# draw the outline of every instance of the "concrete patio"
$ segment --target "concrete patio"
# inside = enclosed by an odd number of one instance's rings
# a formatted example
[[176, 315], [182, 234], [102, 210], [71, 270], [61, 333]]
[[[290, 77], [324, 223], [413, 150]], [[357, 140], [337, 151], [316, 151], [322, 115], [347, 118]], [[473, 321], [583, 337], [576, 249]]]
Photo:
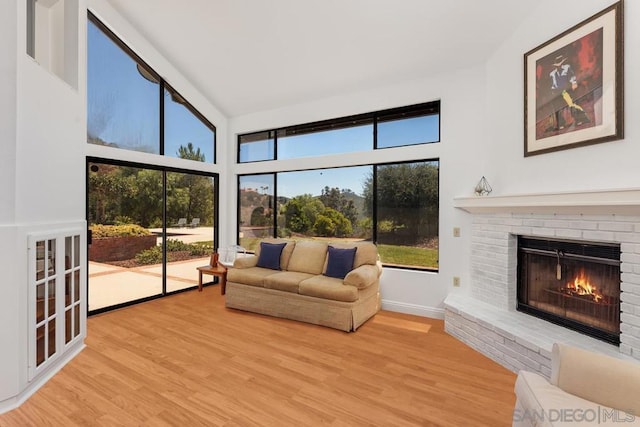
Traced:
[[[162, 265], [158, 264], [133, 268], [126, 268], [90, 261], [89, 266], [89, 287], [88, 298], [90, 311], [159, 294], [162, 292]], [[209, 264], [209, 256], [206, 257], [171, 263], [167, 267], [167, 292], [171, 292], [197, 286], [198, 282], [198, 274], [196, 267]]]

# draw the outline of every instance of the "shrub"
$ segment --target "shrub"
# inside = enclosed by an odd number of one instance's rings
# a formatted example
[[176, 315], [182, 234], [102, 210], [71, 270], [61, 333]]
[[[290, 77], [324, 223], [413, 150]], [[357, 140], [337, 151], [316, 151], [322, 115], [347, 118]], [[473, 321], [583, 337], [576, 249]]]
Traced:
[[193, 243], [188, 245], [189, 247], [190, 255], [198, 256], [202, 256], [211, 253], [213, 250], [213, 245], [211, 244], [199, 243]]
[[190, 245], [179, 240], [175, 239], [167, 239], [166, 243], [168, 252], [186, 251], [190, 250]]
[[[167, 248], [168, 260], [170, 262], [175, 259], [171, 254], [173, 252], [189, 252], [190, 255], [195, 256], [203, 256], [209, 254], [213, 251], [213, 244], [208, 242], [186, 243], [176, 239], [167, 239], [166, 244]], [[162, 262], [162, 246], [159, 245], [152, 248], [144, 250], [135, 255], [135, 259], [138, 264], [142, 265], [157, 264]]]
[[378, 223], [378, 231], [381, 233], [389, 233], [394, 231], [398, 228], [395, 224], [394, 221], [388, 220], [379, 220]]
[[143, 236], [149, 235], [153, 234], [145, 228], [135, 224], [117, 225], [112, 225], [94, 224], [89, 227], [92, 233], [92, 237], [95, 238], [121, 237], [136, 236]]
[[160, 246], [155, 246], [152, 248], [144, 250], [137, 254], [135, 258], [137, 263], [142, 265], [157, 264], [162, 262], [162, 250]]

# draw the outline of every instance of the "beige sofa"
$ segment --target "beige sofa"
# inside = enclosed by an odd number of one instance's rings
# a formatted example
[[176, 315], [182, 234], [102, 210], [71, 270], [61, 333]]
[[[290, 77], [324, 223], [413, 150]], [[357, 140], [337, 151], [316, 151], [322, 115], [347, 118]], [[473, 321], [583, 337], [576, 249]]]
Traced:
[[354, 331], [380, 310], [379, 280], [382, 270], [378, 257], [377, 248], [372, 242], [338, 243], [331, 243], [332, 248], [356, 248], [352, 269], [343, 279], [325, 276], [327, 269], [328, 243], [319, 241], [291, 241], [280, 239], [273, 239], [264, 241], [270, 243], [286, 243], [280, 258], [280, 270], [257, 266], [260, 253], [259, 247], [255, 255], [236, 259], [233, 268], [228, 270], [225, 299], [226, 307], [326, 326], [346, 331]]
[[513, 426], [566, 426], [587, 425], [610, 426], [640, 426], [640, 363], [619, 359], [561, 344], [554, 344], [552, 351], [552, 371], [550, 380], [532, 372], [520, 371], [515, 383], [516, 403], [513, 415]]

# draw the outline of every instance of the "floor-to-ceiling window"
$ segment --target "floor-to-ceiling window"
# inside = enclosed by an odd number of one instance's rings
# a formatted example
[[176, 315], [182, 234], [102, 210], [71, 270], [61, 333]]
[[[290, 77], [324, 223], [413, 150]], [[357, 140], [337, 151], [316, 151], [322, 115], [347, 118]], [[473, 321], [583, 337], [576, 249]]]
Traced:
[[[112, 160], [107, 152], [104, 157], [87, 159], [87, 216], [90, 228], [88, 299], [90, 312], [97, 312], [197, 286], [198, 276], [196, 267], [207, 263], [212, 250], [217, 247], [217, 174], [202, 171], [201, 163], [215, 163], [216, 128], [173, 87], [89, 12], [87, 34], [88, 57], [87, 74], [87, 143], [138, 152], [135, 163], [122, 160], [121, 152]], [[181, 160], [159, 160], [158, 155]]]

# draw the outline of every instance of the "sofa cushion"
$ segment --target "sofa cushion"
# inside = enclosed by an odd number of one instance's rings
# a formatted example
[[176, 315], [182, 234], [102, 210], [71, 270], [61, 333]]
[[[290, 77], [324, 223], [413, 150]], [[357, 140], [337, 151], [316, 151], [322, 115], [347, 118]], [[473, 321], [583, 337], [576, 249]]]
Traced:
[[264, 287], [264, 281], [265, 277], [278, 273], [277, 270], [268, 269], [260, 267], [251, 267], [247, 268], [232, 268], [227, 271], [227, 281], [240, 283], [253, 286]]
[[[296, 242], [291, 240], [276, 238], [270, 238], [268, 239], [263, 239], [261, 242], [278, 244], [279, 243], [286, 243], [281, 255], [280, 262], [280, 270], [287, 270], [289, 261], [294, 248], [295, 248]], [[261, 248], [259, 244], [255, 251], [255, 256], [259, 257]]]
[[353, 268], [353, 264], [357, 248], [355, 247], [346, 249], [340, 248], [336, 248], [332, 246], [328, 246], [327, 265], [326, 271], [324, 274], [329, 277], [343, 279]]
[[321, 275], [317, 275], [301, 282], [299, 285], [298, 293], [304, 295], [327, 299], [348, 302], [355, 302], [358, 298], [358, 289], [353, 286], [344, 285], [342, 280]]
[[[336, 248], [351, 248], [356, 247], [357, 249], [353, 265], [354, 269], [362, 265], [375, 265], [378, 260], [377, 246], [373, 243], [368, 241], [360, 241], [358, 242], [333, 242], [329, 244]], [[326, 271], [326, 262], [323, 271]]]
[[[603, 418], [598, 424], [604, 426], [624, 425], [635, 426], [636, 422], [628, 423], [634, 417], [622, 411], [616, 414], [613, 408], [598, 404], [566, 392], [550, 383], [544, 378], [538, 374], [521, 370], [518, 375], [515, 385], [515, 392], [518, 402], [513, 414], [513, 425], [532, 425], [538, 427], [552, 427], [583, 425], [594, 425], [599, 414], [614, 414], [620, 421], [624, 420], [628, 422], [617, 423], [614, 419]], [[561, 419], [563, 415], [567, 419]], [[585, 423], [576, 422], [580, 420]]]
[[317, 275], [322, 273], [326, 257], [327, 249], [327, 243], [315, 241], [298, 241], [296, 244], [288, 264], [287, 270], [312, 274]]
[[289, 292], [298, 293], [299, 283], [314, 276], [307, 273], [293, 272], [287, 271], [285, 272], [281, 272], [265, 277], [264, 282], [264, 287], [266, 288], [279, 290]]
[[552, 349], [552, 368], [551, 383], [567, 392], [598, 404], [615, 408], [624, 411], [631, 411], [640, 416], [640, 364], [635, 361], [624, 360], [563, 344], [555, 343]]
[[260, 250], [258, 258], [257, 265], [259, 267], [267, 268], [275, 270], [281, 270], [281, 255], [286, 243], [276, 243], [260, 242]]

